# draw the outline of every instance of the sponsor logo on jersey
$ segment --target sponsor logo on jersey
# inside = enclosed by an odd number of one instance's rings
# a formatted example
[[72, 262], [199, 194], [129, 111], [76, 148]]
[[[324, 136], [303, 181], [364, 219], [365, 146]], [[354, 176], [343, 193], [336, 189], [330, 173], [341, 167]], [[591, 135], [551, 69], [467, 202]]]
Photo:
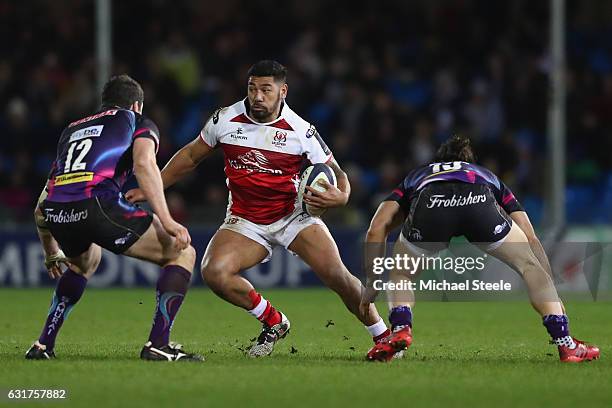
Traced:
[[272, 144], [276, 147], [282, 147], [286, 146], [287, 136], [287, 132], [280, 131], [276, 131], [276, 132], [273, 138]]
[[74, 122], [70, 123], [68, 127], [70, 127], [100, 118], [104, 116], [110, 115], [114, 115], [119, 111], [115, 109], [116, 110], [110, 110], [103, 112], [78, 120]]
[[316, 129], [314, 125], [310, 125], [310, 126], [306, 133], [306, 137], [309, 138], [313, 137], [317, 133]]
[[84, 220], [88, 218], [88, 210], [76, 211], [73, 208], [69, 213], [68, 211], [60, 210], [58, 214], [54, 213], [55, 209], [51, 208], [45, 208], [46, 214], [45, 221], [57, 224], [61, 224], [77, 222]]
[[494, 233], [495, 235], [499, 234], [503, 231], [507, 224], [507, 222], [506, 221], [501, 224], [497, 225], [494, 229]]
[[132, 232], [128, 232], [125, 236], [117, 239], [114, 242], [115, 245], [124, 245], [132, 235]]
[[272, 169], [268, 167], [270, 163], [263, 153], [254, 149], [240, 155], [235, 159], [228, 159], [228, 162], [233, 169], [240, 170], [245, 170], [249, 173], [257, 172], [282, 175], [282, 171], [278, 169]]
[[93, 126], [89, 127], [73, 132], [69, 139], [68, 143], [72, 142], [87, 138], [100, 136], [105, 125], [99, 125], [97, 126]]
[[66, 174], [60, 175], [55, 177], [55, 186], [59, 186], [64, 185], [81, 182], [84, 182], [93, 180], [94, 172], [77, 172], [75, 173]]
[[239, 127], [236, 131], [235, 133], [231, 133], [230, 136], [230, 138], [237, 140], [248, 140], [248, 136], [244, 135], [243, 132], [244, 132], [242, 128]]
[[471, 191], [467, 197], [462, 195], [458, 196], [454, 194], [451, 198], [448, 198], [444, 195], [433, 195], [430, 197], [430, 201], [426, 208], [440, 208], [457, 207], [469, 205], [486, 202], [486, 194], [478, 195], [472, 195]]

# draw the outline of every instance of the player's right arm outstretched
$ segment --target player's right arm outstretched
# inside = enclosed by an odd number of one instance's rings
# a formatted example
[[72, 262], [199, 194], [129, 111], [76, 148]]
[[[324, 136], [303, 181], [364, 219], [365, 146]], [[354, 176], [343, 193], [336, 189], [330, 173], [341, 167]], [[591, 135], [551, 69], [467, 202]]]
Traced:
[[[198, 136], [198, 137], [178, 151], [168, 162], [161, 171], [161, 178], [164, 190], [180, 180], [195, 169], [203, 159], [211, 153], [214, 149], [209, 146]], [[125, 196], [131, 203], [139, 202], [147, 200], [142, 188], [137, 188], [128, 191]]]
[[[214, 147], [216, 140], [211, 128], [218, 120], [218, 110], [209, 119], [199, 135], [192, 141], [180, 149], [168, 162], [161, 171], [161, 176], [164, 190], [171, 186], [191, 172], [198, 166], [201, 161], [214, 151]], [[126, 198], [133, 203], [147, 200], [141, 188], [137, 188], [131, 190], [126, 193]]]
[[198, 137], [178, 151], [169, 161], [164, 167], [161, 173], [165, 189], [174, 184], [191, 172], [199, 165], [201, 161], [209, 155], [214, 149], [205, 143], [199, 135]]

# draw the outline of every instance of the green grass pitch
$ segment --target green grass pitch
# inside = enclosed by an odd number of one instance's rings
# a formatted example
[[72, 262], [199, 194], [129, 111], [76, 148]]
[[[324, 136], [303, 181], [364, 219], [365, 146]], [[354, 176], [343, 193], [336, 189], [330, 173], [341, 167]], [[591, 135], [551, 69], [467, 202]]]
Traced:
[[[525, 302], [498, 303], [422, 302], [415, 307], [415, 340], [405, 359], [387, 364], [366, 362], [363, 357], [372, 342], [362, 325], [347, 312], [335, 294], [323, 289], [293, 290], [266, 290], [262, 293], [292, 320], [292, 331], [269, 358], [254, 360], [245, 357], [242, 351], [258, 333], [261, 326], [245, 312], [222, 301], [207, 290], [195, 289], [189, 293], [173, 329], [173, 339], [207, 356], [205, 363], [155, 363], [139, 361], [138, 354], [148, 334], [154, 305], [154, 289], [88, 290], [65, 324], [56, 347], [56, 361], [26, 361], [23, 356], [26, 349], [38, 335], [50, 300], [51, 289], [1, 289], [0, 325], [0, 406], [149, 407], [214, 406], [362, 407], [386, 406], [417, 407], [612, 407], [612, 306], [609, 302], [567, 304], [573, 332], [577, 337], [594, 341], [602, 350], [602, 360], [579, 365], [562, 365], [557, 360], [556, 348], [550, 345], [539, 318]], [[10, 388], [41, 388], [66, 389], [68, 398], [62, 402], [8, 401], [5, 395]]]

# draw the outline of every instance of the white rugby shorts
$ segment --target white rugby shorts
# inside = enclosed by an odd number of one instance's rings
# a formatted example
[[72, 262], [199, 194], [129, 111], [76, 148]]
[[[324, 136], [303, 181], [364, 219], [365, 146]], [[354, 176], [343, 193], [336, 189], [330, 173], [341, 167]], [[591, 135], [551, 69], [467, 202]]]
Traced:
[[323, 221], [319, 218], [310, 216], [297, 207], [294, 212], [269, 225], [256, 224], [241, 217], [228, 213], [223, 223], [219, 229], [224, 229], [236, 232], [260, 244], [266, 248], [268, 252], [268, 256], [261, 262], [264, 263], [270, 260], [274, 247], [281, 246], [288, 249], [288, 247], [302, 230], [311, 225], [325, 225]]

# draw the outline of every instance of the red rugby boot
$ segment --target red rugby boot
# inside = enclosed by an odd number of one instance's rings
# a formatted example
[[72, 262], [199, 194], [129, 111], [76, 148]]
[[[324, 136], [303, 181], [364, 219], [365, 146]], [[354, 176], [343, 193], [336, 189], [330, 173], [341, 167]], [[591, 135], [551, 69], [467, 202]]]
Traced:
[[576, 363], [585, 361], [589, 361], [598, 359], [600, 355], [600, 351], [597, 346], [585, 344], [584, 342], [573, 338], [573, 339], [576, 344], [576, 348], [572, 349], [566, 346], [558, 346], [558, 349], [561, 362], [571, 362]]
[[388, 336], [377, 342], [368, 352], [366, 358], [370, 361], [380, 361], [387, 362], [395, 358], [401, 358], [404, 351], [412, 344], [412, 334], [410, 326], [406, 326], [396, 330]]

